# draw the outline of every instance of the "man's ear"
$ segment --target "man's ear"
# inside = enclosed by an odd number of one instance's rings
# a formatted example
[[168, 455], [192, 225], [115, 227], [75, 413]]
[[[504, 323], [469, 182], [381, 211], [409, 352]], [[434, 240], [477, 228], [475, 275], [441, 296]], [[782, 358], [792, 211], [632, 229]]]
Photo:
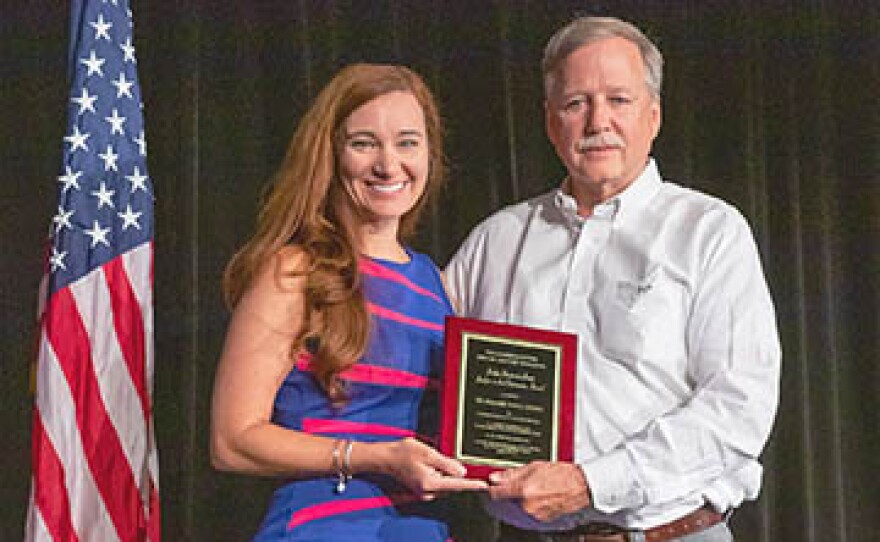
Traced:
[[660, 129], [662, 125], [662, 105], [659, 97], [653, 100], [651, 107], [652, 127], [653, 135], [652, 140], [656, 138], [659, 133]]
[[551, 110], [550, 105], [546, 99], [545, 99], [543, 103], [544, 108], [545, 132], [548, 138], [556, 146], [556, 132], [557, 126], [556, 124], [557, 120]]

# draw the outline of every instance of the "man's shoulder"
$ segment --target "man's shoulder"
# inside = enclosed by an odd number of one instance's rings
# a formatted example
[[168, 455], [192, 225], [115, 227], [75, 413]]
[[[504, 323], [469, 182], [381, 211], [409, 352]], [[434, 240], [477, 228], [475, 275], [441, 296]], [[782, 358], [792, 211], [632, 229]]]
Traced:
[[498, 232], [511, 233], [511, 229], [515, 231], [523, 227], [534, 213], [553, 205], [555, 191], [550, 191], [520, 202], [510, 204], [494, 212], [480, 222], [472, 231], [487, 234]]
[[674, 200], [680, 200], [694, 206], [709, 208], [720, 206], [724, 207], [729, 205], [725, 201], [718, 197], [696, 188], [684, 185], [674, 180], [664, 179], [660, 193], [663, 198]]
[[[654, 212], [670, 219], [680, 221], [691, 226], [687, 229], [719, 232], [724, 231], [749, 230], [748, 221], [740, 210], [733, 204], [717, 196], [708, 193], [696, 188], [687, 187], [665, 179], [658, 198], [654, 199], [653, 206]], [[697, 228], [698, 223], [709, 227]]]
[[736, 216], [741, 216], [740, 211], [732, 204], [717, 196], [710, 194], [699, 189], [690, 187], [668, 180], [664, 180], [656, 205], [669, 209], [669, 205], [683, 206], [689, 208], [694, 212], [702, 214], [718, 214]]
[[[491, 260], [493, 262], [501, 262], [506, 254], [512, 255], [514, 248], [520, 245], [522, 238], [529, 229], [529, 225], [536, 212], [543, 212], [552, 208], [554, 193], [553, 191], [520, 202], [508, 205], [494, 212], [472, 228], [451, 260], [450, 264], [473, 265], [475, 261]], [[491, 248], [492, 258], [484, 258], [488, 253]]]

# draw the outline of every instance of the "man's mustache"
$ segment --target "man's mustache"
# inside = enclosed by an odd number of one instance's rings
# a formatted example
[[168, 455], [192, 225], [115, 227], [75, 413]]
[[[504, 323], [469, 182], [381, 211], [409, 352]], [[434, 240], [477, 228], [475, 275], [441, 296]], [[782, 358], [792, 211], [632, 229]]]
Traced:
[[602, 148], [625, 148], [625, 143], [618, 135], [608, 132], [610, 133], [599, 133], [585, 137], [577, 141], [575, 147], [578, 152], [582, 152]]

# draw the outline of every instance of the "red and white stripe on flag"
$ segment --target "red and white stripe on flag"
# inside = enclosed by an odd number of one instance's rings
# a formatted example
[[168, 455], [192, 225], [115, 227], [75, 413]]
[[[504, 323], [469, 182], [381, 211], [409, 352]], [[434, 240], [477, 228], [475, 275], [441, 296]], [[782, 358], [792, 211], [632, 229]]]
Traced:
[[145, 244], [104, 265], [79, 281], [53, 294], [45, 307], [36, 374], [36, 399], [32, 437], [33, 481], [26, 540], [41, 541], [159, 541], [158, 463], [152, 424], [150, 391], [152, 387], [152, 244]]
[[67, 127], [58, 192], [58, 209], [53, 221], [40, 323], [40, 336], [35, 373], [35, 399], [32, 438], [32, 482], [25, 542], [160, 542], [160, 527], [157, 454], [153, 426], [153, 190], [147, 172], [142, 107], [132, 40], [132, 17], [127, 0], [71, 0], [70, 95]]

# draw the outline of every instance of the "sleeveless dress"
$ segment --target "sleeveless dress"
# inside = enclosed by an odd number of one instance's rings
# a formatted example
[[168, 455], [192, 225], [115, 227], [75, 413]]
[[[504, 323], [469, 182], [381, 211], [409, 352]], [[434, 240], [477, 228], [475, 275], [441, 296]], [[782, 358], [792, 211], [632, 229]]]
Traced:
[[[372, 322], [370, 342], [364, 357], [342, 374], [348, 399], [344, 406], [334, 408], [312, 376], [309, 354], [301, 356], [279, 389], [274, 402], [273, 421], [281, 426], [321, 436], [351, 439], [358, 442], [394, 441], [409, 436], [425, 439], [435, 438], [438, 427], [438, 384], [443, 364], [443, 325], [452, 308], [443, 288], [438, 269], [428, 256], [408, 250], [410, 262], [400, 263], [363, 257], [360, 262], [365, 294]], [[392, 478], [375, 474], [354, 476], [342, 493], [336, 493], [336, 476], [290, 480], [275, 491], [268, 511], [254, 541], [339, 542], [451, 541], [444, 519], [446, 512], [443, 499], [427, 503], [420, 501]]]

